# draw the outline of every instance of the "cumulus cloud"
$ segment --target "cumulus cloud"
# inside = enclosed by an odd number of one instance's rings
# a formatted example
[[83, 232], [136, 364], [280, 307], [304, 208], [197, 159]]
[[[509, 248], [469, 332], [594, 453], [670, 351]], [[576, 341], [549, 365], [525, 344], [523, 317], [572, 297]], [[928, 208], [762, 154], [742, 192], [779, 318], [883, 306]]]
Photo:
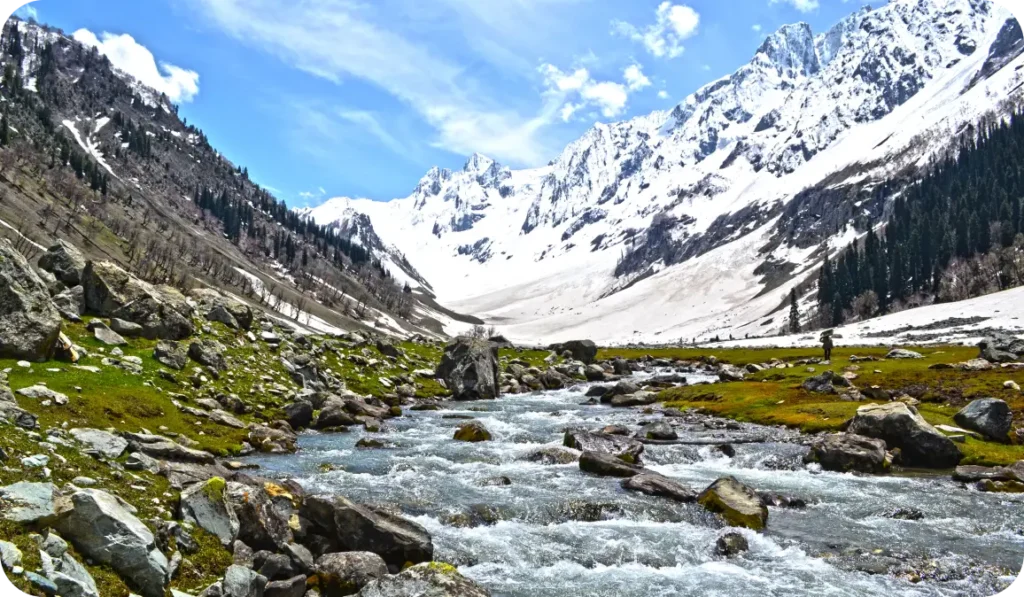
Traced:
[[632, 64], [625, 69], [623, 75], [629, 91], [638, 91], [651, 85], [651, 81], [642, 71], [641, 65], [637, 64]]
[[625, 84], [612, 81], [595, 81], [586, 68], [579, 68], [570, 73], [565, 72], [551, 64], [545, 64], [538, 68], [544, 80], [547, 95], [563, 101], [559, 113], [562, 120], [568, 122], [579, 110], [590, 107], [598, 109], [605, 118], [614, 118], [623, 113], [628, 102], [629, 92], [648, 86], [650, 82], [637, 64], [625, 69]]
[[662, 90], [658, 92], [658, 97], [661, 99], [667, 99], [669, 98], [669, 94], [666, 90]]
[[758, 24], [754, 24], [751, 28], [754, 32], [760, 33], [762, 30], [762, 25]]
[[819, 8], [819, 0], [769, 0], [769, 4], [787, 3], [791, 5], [799, 11], [802, 12], [810, 12]]
[[[696, 34], [700, 20], [699, 13], [689, 6], [682, 4], [675, 4], [667, 0], [659, 5], [656, 11], [656, 22], [642, 29], [628, 22], [616, 20], [612, 22], [612, 32], [642, 44], [649, 53], [656, 57], [676, 58], [684, 52], [682, 42]], [[816, 0], [795, 0], [816, 2]]]
[[143, 84], [167, 95], [172, 102], [179, 103], [191, 101], [199, 92], [199, 74], [194, 71], [186, 69], [164, 62], [158, 63], [150, 50], [136, 41], [131, 35], [125, 34], [120, 35], [104, 32], [98, 37], [92, 32], [86, 29], [80, 29], [73, 34], [74, 39], [88, 46], [97, 48], [99, 52], [107, 57], [113, 66], [130, 75]]

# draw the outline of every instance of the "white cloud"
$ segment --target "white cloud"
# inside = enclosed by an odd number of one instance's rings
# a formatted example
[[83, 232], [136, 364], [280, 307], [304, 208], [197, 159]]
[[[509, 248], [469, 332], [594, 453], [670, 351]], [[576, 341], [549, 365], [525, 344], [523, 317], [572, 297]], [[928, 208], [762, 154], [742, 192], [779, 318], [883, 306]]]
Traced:
[[97, 48], [99, 52], [108, 58], [113, 66], [130, 75], [143, 84], [167, 95], [172, 102], [179, 103], [191, 101], [199, 92], [199, 73], [164, 62], [158, 63], [150, 50], [137, 42], [131, 35], [125, 34], [120, 35], [104, 32], [98, 37], [88, 29], [81, 29], [72, 34], [74, 39], [88, 46]]
[[16, 10], [15, 14], [24, 19], [32, 19], [38, 21], [38, 12], [36, 8], [31, 5], [26, 5]]
[[408, 155], [407, 147], [382, 127], [375, 113], [359, 110], [341, 109], [337, 111], [338, 116], [343, 120], [356, 125], [362, 128], [368, 132], [382, 144], [396, 154], [404, 156]]
[[666, 90], [662, 90], [658, 92], [658, 97], [661, 99], [667, 99], [669, 98], [669, 94]]
[[751, 28], [754, 32], [760, 33], [762, 30], [762, 25], [758, 24], [754, 24]]
[[656, 57], [676, 58], [684, 52], [682, 41], [696, 34], [700, 20], [699, 13], [689, 6], [681, 4], [674, 4], [667, 0], [659, 5], [656, 11], [656, 22], [641, 30], [634, 25], [623, 21], [612, 21], [612, 32], [637, 42], [642, 43], [649, 53]]
[[410, 108], [437, 132], [432, 146], [463, 155], [480, 152], [513, 164], [533, 165], [546, 162], [557, 150], [555, 143], [547, 144], [538, 132], [557, 118], [561, 104], [546, 103], [533, 115], [508, 108], [509, 98], [499, 97], [461, 64], [446, 58], [419, 39], [398, 34], [391, 14], [378, 13], [375, 4], [345, 0], [319, 0], [315, 2], [284, 3], [277, 0], [192, 0], [207, 20], [237, 39], [275, 55], [285, 62], [318, 77], [338, 83], [351, 78], [362, 80], [384, 91]]
[[819, 0], [769, 0], [769, 4], [773, 5], [780, 3], [786, 3], [790, 4], [800, 12], [810, 12], [819, 8]]
[[651, 81], [642, 71], [641, 65], [637, 64], [633, 64], [624, 69], [624, 79], [630, 91], [638, 91], [651, 85]]
[[[544, 79], [546, 90], [545, 94], [560, 106], [558, 112], [563, 121], [568, 122], [579, 110], [589, 107], [597, 108], [605, 118], [614, 118], [623, 113], [628, 102], [629, 92], [651, 84], [637, 66], [634, 73], [647, 82], [634, 89], [629, 83], [629, 74], [626, 74], [627, 85], [611, 81], [595, 81], [586, 68], [579, 68], [570, 73], [566, 73], [552, 64], [544, 64], [538, 69]], [[578, 102], [565, 101], [574, 96], [578, 97]], [[630, 67], [624, 73], [630, 73]]]

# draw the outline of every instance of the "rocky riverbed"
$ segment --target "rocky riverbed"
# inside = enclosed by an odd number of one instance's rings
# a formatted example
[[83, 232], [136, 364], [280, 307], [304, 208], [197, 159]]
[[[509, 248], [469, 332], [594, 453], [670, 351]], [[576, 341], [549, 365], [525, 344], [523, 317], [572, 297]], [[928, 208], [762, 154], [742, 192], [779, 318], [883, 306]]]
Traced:
[[[297, 479], [308, 493], [342, 494], [358, 502], [377, 504], [408, 516], [432, 535], [436, 558], [458, 566], [459, 571], [501, 597], [581, 595], [607, 596], [764, 594], [769, 595], [821, 595], [841, 586], [844, 594], [990, 595], [1007, 586], [1024, 559], [1024, 496], [979, 492], [942, 474], [896, 474], [873, 476], [823, 471], [818, 464], [803, 464], [809, 438], [789, 429], [744, 424], [656, 407], [620, 408], [586, 403], [587, 385], [488, 400], [451, 403], [388, 421], [382, 433], [301, 434], [297, 454], [252, 457], [266, 475]], [[581, 472], [578, 451], [566, 448], [566, 429], [579, 427], [633, 434], [653, 423], [664, 423], [678, 438], [644, 443], [641, 463], [647, 470], [665, 475], [696, 494], [721, 477], [733, 477], [760, 493], [769, 515], [764, 531], [732, 530], [701, 505], [625, 490], [618, 479]], [[469, 418], [482, 424], [492, 437], [489, 441], [457, 442], [452, 436]], [[729, 558], [715, 544], [729, 532], [739, 532], [749, 549]], [[712, 379], [699, 374], [687, 374], [690, 384]], [[378, 447], [359, 447], [370, 436]]]

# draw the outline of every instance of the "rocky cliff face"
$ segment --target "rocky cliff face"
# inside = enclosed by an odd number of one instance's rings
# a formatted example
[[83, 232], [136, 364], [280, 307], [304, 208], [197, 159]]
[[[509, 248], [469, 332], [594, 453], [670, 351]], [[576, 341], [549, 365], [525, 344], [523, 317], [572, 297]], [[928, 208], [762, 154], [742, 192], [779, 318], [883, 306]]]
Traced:
[[[689, 289], [711, 303], [729, 296], [719, 307], [733, 310], [767, 290], [792, 286], [807, 270], [815, 247], [828, 240], [833, 249], [856, 238], [857, 231], [883, 215], [890, 197], [971, 123], [1010, 111], [1018, 94], [1021, 32], [1009, 13], [986, 0], [897, 0], [878, 10], [861, 9], [817, 36], [806, 23], [785, 26], [766, 38], [749, 63], [734, 73], [702, 87], [671, 110], [610, 124], [597, 123], [544, 167], [516, 172], [475, 154], [461, 172], [431, 169], [410, 197], [383, 204], [356, 200], [331, 201], [310, 213], [320, 223], [347, 219], [337, 211], [340, 204], [369, 216], [381, 238], [410, 260], [443, 300], [481, 316], [545, 337], [588, 331], [618, 341], [664, 333], [692, 335], [716, 328], [706, 323], [696, 324], [677, 308], [628, 326], [606, 325], [610, 300], [624, 290], [657, 294], [666, 277], [701, 287]], [[721, 248], [743, 273], [724, 287], [719, 276], [707, 281], [692, 262]], [[746, 316], [756, 319], [778, 306], [766, 304]], [[640, 297], [617, 298], [635, 306]], [[756, 272], [775, 271], [770, 281]]]

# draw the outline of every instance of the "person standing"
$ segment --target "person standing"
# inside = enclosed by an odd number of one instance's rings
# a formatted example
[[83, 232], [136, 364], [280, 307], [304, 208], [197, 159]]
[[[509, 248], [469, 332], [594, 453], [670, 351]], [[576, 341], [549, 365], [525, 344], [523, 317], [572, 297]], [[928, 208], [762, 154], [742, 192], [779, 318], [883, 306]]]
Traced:
[[833, 345], [832, 330], [827, 330], [821, 334], [821, 340], [823, 348], [825, 361], [830, 361]]

